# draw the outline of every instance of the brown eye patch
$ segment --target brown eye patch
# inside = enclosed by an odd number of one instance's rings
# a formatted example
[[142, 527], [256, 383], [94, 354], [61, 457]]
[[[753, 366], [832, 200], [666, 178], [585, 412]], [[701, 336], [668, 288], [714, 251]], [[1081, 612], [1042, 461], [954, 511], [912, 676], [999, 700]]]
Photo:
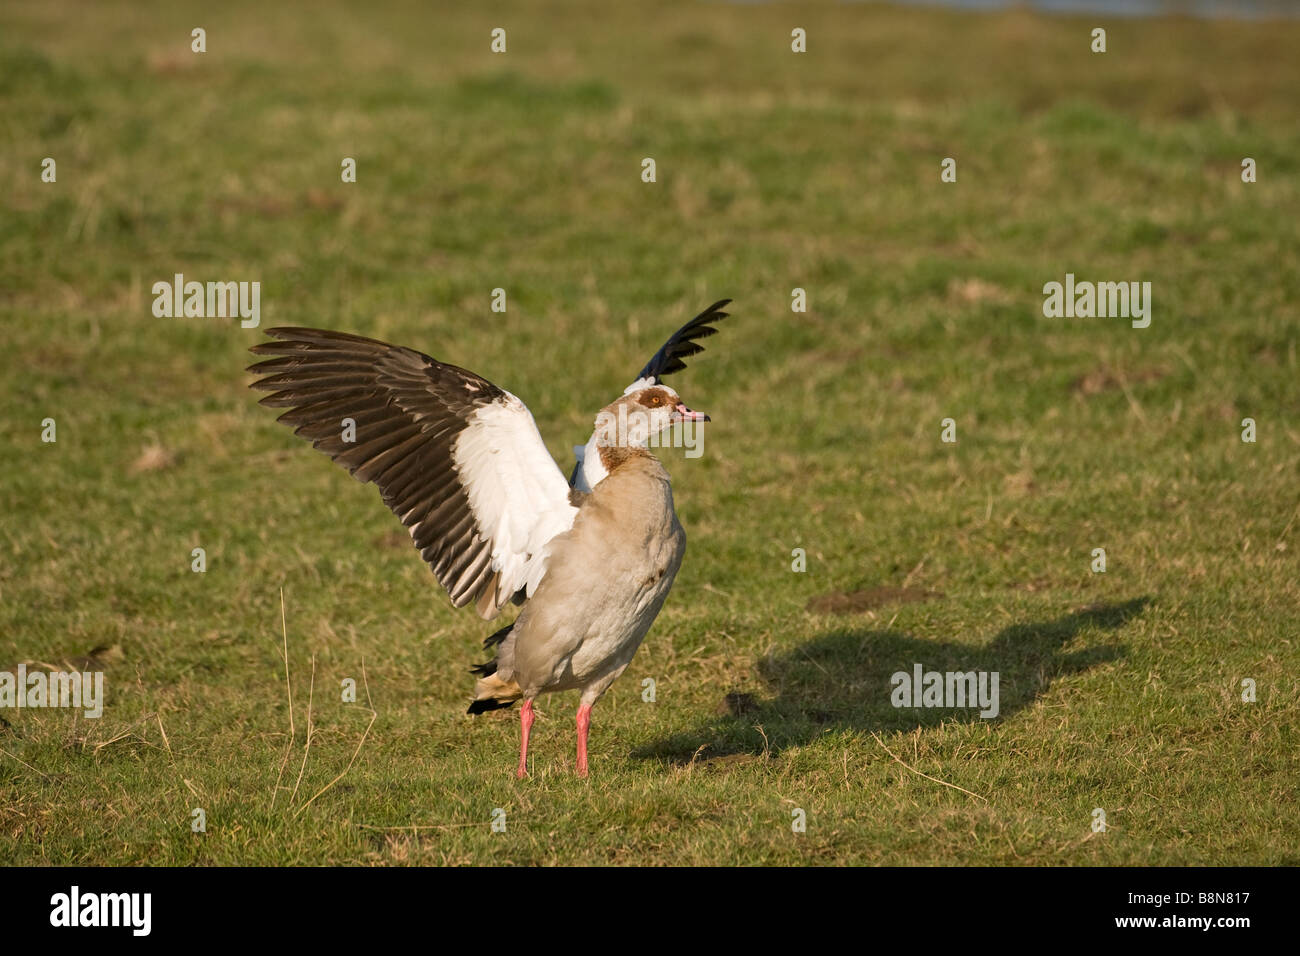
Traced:
[[641, 396], [640, 403], [645, 406], [653, 408], [662, 406], [669, 403], [669, 398], [666, 392], [660, 389], [650, 389]]

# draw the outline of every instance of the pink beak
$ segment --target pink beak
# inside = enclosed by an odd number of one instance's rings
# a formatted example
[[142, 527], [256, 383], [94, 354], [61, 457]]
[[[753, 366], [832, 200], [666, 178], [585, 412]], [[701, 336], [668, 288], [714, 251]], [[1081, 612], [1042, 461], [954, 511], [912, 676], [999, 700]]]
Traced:
[[707, 422], [711, 421], [710, 417], [706, 414], [689, 409], [684, 403], [678, 403], [675, 407], [675, 412], [671, 419], [672, 422], [697, 421], [703, 421]]

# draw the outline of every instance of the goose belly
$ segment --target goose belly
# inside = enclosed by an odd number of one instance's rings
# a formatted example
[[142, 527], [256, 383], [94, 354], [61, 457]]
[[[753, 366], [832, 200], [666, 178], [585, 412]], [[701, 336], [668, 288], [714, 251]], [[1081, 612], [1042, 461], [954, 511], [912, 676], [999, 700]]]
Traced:
[[586, 635], [569, 660], [565, 683], [573, 687], [583, 686], [629, 663], [657, 616], [671, 588], [680, 560], [680, 556], [665, 567], [662, 573], [655, 573], [635, 586], [612, 590], [589, 622]]

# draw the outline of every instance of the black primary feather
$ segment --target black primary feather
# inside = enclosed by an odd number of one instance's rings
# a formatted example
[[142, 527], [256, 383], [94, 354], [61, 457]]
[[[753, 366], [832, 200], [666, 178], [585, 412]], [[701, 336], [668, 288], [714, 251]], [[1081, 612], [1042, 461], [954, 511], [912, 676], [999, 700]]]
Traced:
[[714, 334], [718, 331], [709, 324], [726, 318], [728, 314], [719, 310], [730, 303], [732, 299], [723, 299], [715, 303], [677, 330], [639, 373], [638, 379], [651, 378], [657, 384], [667, 375], [683, 370], [686, 366], [683, 359], [698, 354], [704, 350], [697, 340]]
[[504, 702], [490, 698], [473, 701], [465, 713], [475, 715], [486, 712], [512, 707], [515, 701]]
[[514, 622], [498, 630], [483, 640], [483, 646], [485, 649], [503, 643], [506, 638], [513, 628]]
[[[376, 484], [385, 503], [411, 532], [413, 543], [458, 608], [490, 595], [495, 609], [505, 602], [495, 594], [497, 579], [492, 568], [493, 541], [479, 527], [452, 456], [459, 435], [479, 409], [503, 399], [506, 392], [472, 372], [436, 360], [423, 353], [368, 338], [326, 330], [285, 327], [265, 330], [272, 340], [253, 345], [248, 351], [268, 358], [248, 367], [259, 378], [249, 387], [272, 392], [259, 403], [288, 409], [278, 419], [348, 470], [358, 480]], [[355, 422], [355, 440], [346, 437], [340, 423], [346, 416]]]
[[[716, 302], [676, 331], [652, 358], [637, 376], [637, 380], [651, 378], [655, 384], [661, 384], [663, 376], [686, 369], [684, 358], [696, 355], [705, 349], [695, 340], [716, 334], [717, 329], [708, 324], [728, 317], [728, 313], [722, 312], [721, 308], [729, 304], [732, 299], [724, 299]], [[581, 464], [579, 460], [575, 464], [569, 479], [570, 486], [575, 485]], [[571, 503], [578, 504], [571, 496]]]
[[[483, 647], [487, 649], [500, 644], [504, 641], [514, 626], [513, 622], [495, 632], [483, 641]], [[486, 677], [497, 672], [497, 661], [495, 655], [493, 659], [482, 664], [475, 665], [470, 668], [471, 673], [481, 677]]]
[[[515, 701], [500, 701], [493, 698], [475, 699], [467, 710], [467, 714], [473, 715], [511, 707]], [[509, 634], [514, 626], [514, 622], [498, 630], [485, 639], [483, 643], [484, 648], [489, 648], [501, 644]], [[497, 672], [497, 661], [495, 657], [490, 661], [471, 667], [470, 672], [480, 677], [487, 677]]]

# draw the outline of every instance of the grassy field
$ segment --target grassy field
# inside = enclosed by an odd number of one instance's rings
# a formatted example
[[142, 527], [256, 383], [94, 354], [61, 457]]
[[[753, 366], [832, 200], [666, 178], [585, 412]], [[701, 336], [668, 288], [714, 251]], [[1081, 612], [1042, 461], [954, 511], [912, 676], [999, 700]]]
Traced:
[[[425, 4], [315, 4], [309, 17], [271, 5], [22, 2], [0, 8], [0, 454], [0, 670], [70, 663], [104, 671], [108, 705], [98, 721], [67, 710], [0, 710], [0, 862], [151, 864], [1300, 864], [1298, 651], [1300, 219], [1300, 24], [962, 14], [871, 5], [576, 4], [543, 13], [523, 3], [431, 13]], [[377, 496], [290, 434], [247, 388], [248, 347], [264, 337], [233, 320], [153, 317], [153, 282], [186, 279], [261, 282], [261, 325], [317, 325], [381, 337], [471, 368], [523, 397], [564, 471], [595, 417], [674, 328], [717, 297], [736, 299], [723, 330], [673, 385], [713, 418], [700, 459], [664, 452], [690, 546], [671, 598], [631, 668], [594, 711], [591, 780], [572, 775], [574, 694], [541, 700], [530, 780], [514, 781], [517, 712], [464, 716], [480, 642], [494, 627], [452, 607]], [[891, 706], [891, 673], [925, 668], [1000, 673], [1001, 714]], [[1079, 279], [1152, 282], [1152, 323], [1042, 316], [1044, 282]], [[1108, 27], [1108, 53], [1088, 51], [1094, 25]], [[507, 28], [507, 54], [489, 53], [489, 30]], [[790, 53], [792, 27], [808, 30], [808, 53]], [[942, 158], [958, 160], [958, 182], [940, 183]], [[357, 183], [340, 182], [342, 157], [357, 159]], [[1242, 184], [1242, 157], [1258, 161], [1258, 183]], [[189, 52], [193, 27], [207, 30], [207, 53]], [[508, 312], [489, 311], [494, 287], [508, 290]], [[791, 312], [792, 288], [807, 289], [808, 312]], [[641, 182], [642, 158], [656, 159], [658, 182]], [[57, 160], [57, 182], [40, 181], [42, 158]], [[340, 700], [346, 678], [358, 681], [360, 703]], [[940, 441], [942, 419], [956, 421], [957, 443]]]

